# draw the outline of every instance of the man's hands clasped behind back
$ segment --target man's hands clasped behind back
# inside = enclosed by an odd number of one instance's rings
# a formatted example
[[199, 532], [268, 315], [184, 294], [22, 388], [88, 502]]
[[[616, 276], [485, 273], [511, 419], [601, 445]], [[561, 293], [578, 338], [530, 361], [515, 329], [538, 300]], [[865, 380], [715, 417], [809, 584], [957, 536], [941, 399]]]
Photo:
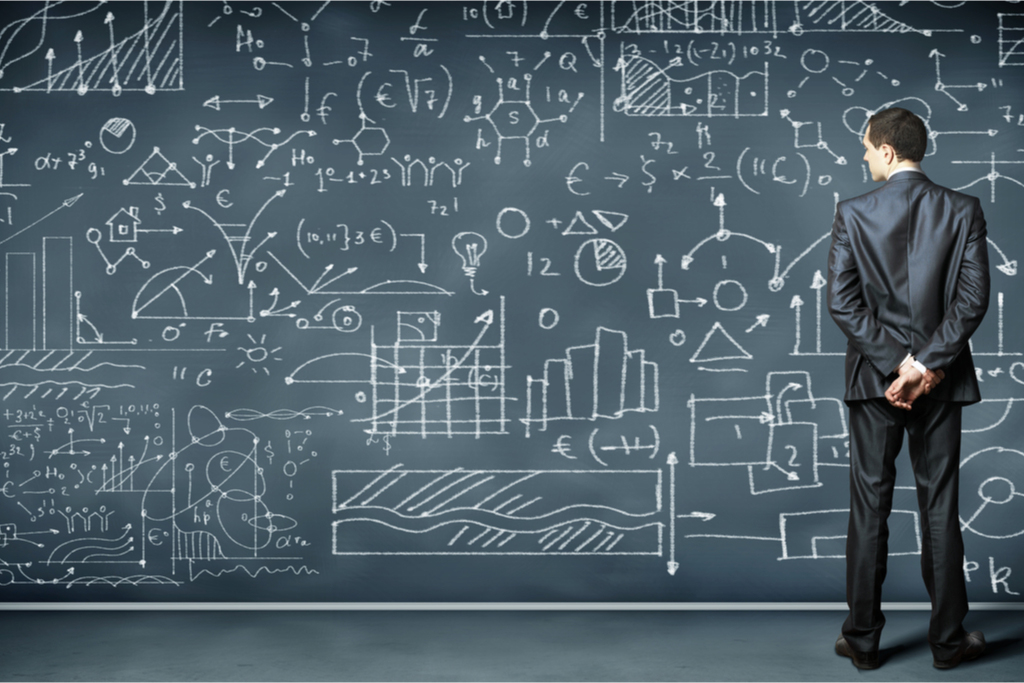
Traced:
[[899, 376], [885, 392], [886, 399], [895, 407], [905, 410], [911, 410], [913, 402], [921, 396], [929, 394], [946, 375], [941, 369], [933, 371], [928, 369], [924, 374], [912, 364], [908, 363], [898, 368]]

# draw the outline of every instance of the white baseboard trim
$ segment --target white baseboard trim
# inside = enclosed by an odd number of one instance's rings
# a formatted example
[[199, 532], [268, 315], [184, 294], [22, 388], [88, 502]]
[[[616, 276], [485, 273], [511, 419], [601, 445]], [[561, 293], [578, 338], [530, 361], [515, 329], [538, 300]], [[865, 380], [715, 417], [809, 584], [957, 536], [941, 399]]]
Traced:
[[[0, 611], [22, 610], [27, 611], [847, 611], [847, 604], [839, 602], [0, 602]], [[1024, 611], [1024, 602], [977, 602], [970, 604], [970, 609], [976, 611]], [[882, 609], [890, 611], [929, 611], [931, 604], [923, 602], [883, 602]]]

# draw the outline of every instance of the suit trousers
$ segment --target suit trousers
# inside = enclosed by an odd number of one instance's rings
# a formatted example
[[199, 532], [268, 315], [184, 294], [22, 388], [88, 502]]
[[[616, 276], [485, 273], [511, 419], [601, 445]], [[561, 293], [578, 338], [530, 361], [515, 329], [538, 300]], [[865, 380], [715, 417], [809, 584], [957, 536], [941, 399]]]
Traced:
[[950, 659], [966, 634], [961, 623], [969, 610], [963, 568], [964, 551], [958, 512], [958, 494], [962, 404], [921, 396], [908, 412], [894, 407], [884, 398], [849, 401], [850, 421], [851, 505], [846, 553], [847, 565], [847, 600], [850, 610], [842, 631], [852, 648], [861, 653], [877, 652], [884, 619], [881, 609], [882, 585], [886, 575], [889, 534], [887, 520], [891, 511], [896, 473], [895, 464], [906, 430], [920, 513], [922, 575], [932, 605], [928, 640], [936, 660]]

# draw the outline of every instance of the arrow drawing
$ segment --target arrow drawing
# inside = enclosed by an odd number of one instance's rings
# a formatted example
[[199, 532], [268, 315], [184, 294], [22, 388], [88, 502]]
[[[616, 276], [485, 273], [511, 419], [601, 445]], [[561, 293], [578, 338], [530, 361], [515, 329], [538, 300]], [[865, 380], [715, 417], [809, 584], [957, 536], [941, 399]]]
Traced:
[[219, 111], [222, 104], [257, 104], [259, 109], [263, 109], [273, 101], [273, 98], [258, 94], [255, 99], [240, 99], [236, 100], [222, 99], [219, 95], [215, 95], [204, 102], [203, 106]]
[[52, 210], [32, 223], [13, 234], [8, 236], [0, 241], [1, 245], [20, 235], [61, 210], [72, 206], [82, 197], [84, 193], [80, 194], [67, 198], [56, 208]]

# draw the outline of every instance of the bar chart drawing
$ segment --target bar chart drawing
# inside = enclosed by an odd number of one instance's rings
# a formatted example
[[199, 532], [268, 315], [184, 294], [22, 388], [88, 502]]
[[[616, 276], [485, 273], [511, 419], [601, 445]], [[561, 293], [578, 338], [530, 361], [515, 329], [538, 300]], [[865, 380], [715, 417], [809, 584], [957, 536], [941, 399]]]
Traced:
[[539, 431], [546, 431], [549, 421], [577, 420], [618, 419], [628, 412], [657, 412], [659, 407], [658, 363], [646, 360], [644, 349], [629, 349], [627, 333], [598, 326], [593, 344], [567, 348], [565, 357], [545, 360], [542, 378], [527, 377], [527, 415], [523, 420], [528, 438], [533, 423], [539, 423]]
[[72, 237], [43, 237], [41, 252], [6, 252], [5, 257], [4, 298], [4, 325], [3, 346], [4, 350], [70, 350], [72, 345]]

